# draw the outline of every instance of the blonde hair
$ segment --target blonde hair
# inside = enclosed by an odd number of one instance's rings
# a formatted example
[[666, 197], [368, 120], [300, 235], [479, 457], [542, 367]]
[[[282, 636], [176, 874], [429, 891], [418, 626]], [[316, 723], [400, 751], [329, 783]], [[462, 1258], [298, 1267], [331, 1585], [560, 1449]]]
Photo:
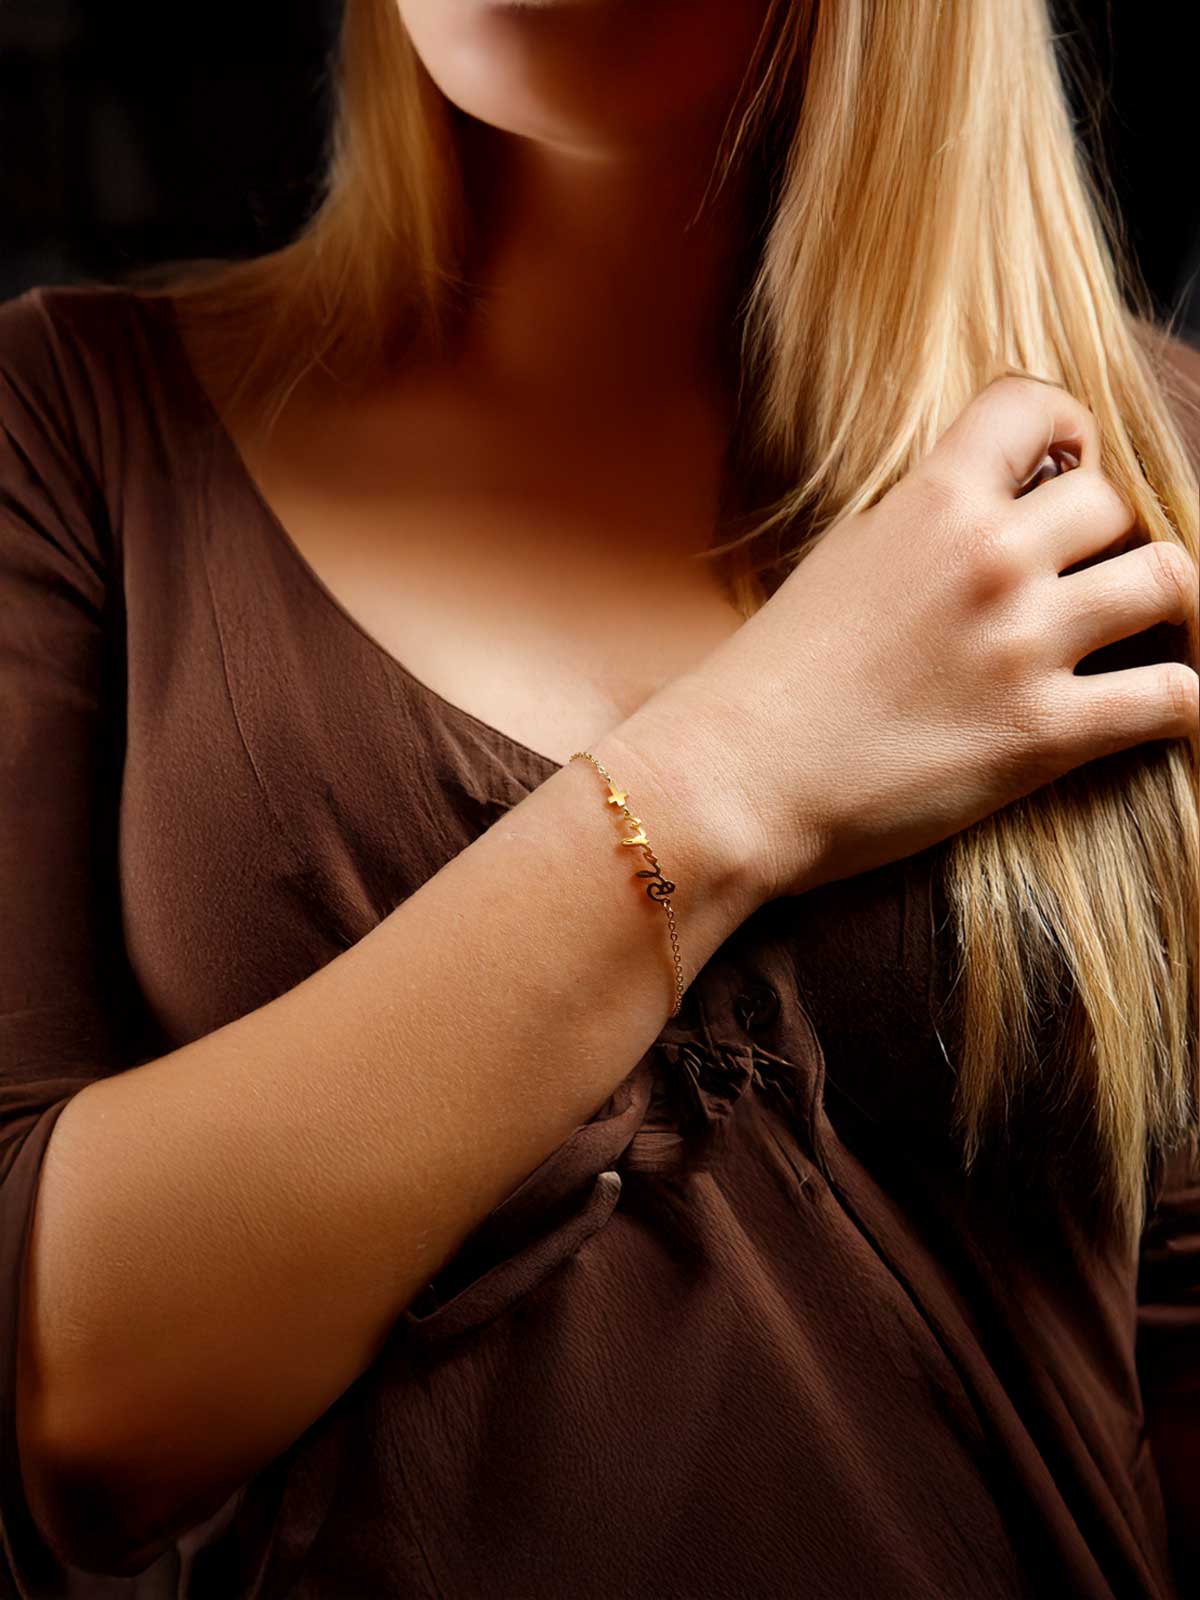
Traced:
[[[1116, 213], [1078, 149], [1045, 0], [912, 0], [902, 9], [874, 0], [775, 0], [721, 144], [719, 183], [746, 157], [761, 183], [761, 225], [751, 237], [739, 324], [739, 400], [733, 476], [756, 495], [732, 510], [710, 555], [729, 564], [732, 591], [747, 616], [835, 522], [869, 506], [919, 462], [970, 398], [998, 373], [1018, 370], [1062, 385], [1093, 409], [1103, 438], [1102, 469], [1133, 504], [1146, 535], [1198, 552], [1197, 477], [1179, 417], [1200, 417], [1200, 394], [1177, 376], [1170, 328], [1154, 326], [1149, 296], [1124, 246]], [[955, 1128], [967, 1172], [1025, 1104], [1052, 1118], [1042, 1177], [1069, 1186], [1078, 1209], [1129, 1244], [1144, 1225], [1156, 1158], [1196, 1143], [1197, 1095], [1195, 910], [1199, 891], [1196, 741], [1163, 739], [1084, 766], [944, 841], [938, 860], [956, 937]], [[314, 362], [353, 379], [425, 341], [440, 342], [471, 297], [463, 268], [470, 234], [456, 134], [457, 113], [423, 69], [392, 0], [347, 0], [337, 63], [337, 105], [323, 190], [310, 220], [285, 247], [246, 261], [181, 263], [142, 292], [167, 294], [205, 329], [214, 384], [275, 414]], [[1197, 638], [1189, 629], [1182, 659], [1197, 661]]]

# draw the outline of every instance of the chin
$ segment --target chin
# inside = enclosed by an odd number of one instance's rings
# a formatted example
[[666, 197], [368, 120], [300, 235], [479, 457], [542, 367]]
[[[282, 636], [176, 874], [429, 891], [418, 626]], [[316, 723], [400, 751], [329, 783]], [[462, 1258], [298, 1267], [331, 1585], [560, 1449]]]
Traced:
[[406, 29], [431, 78], [454, 105], [475, 119], [511, 133], [594, 154], [615, 153], [720, 124], [738, 90], [768, 8], [768, 0], [397, 0]]

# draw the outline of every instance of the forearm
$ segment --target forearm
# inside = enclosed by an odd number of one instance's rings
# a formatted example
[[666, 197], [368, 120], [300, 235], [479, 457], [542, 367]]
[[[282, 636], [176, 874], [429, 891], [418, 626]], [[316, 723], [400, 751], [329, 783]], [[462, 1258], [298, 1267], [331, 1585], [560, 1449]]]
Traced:
[[[173, 1515], [207, 1497], [212, 1509], [309, 1426], [370, 1362], [400, 1313], [484, 1216], [612, 1092], [660, 1031], [672, 1000], [672, 971], [663, 908], [642, 893], [597, 772], [575, 761], [549, 779], [422, 886], [360, 942], [273, 1002], [162, 1058], [89, 1085], [62, 1110], [47, 1149], [31, 1246], [23, 1347], [29, 1465], [46, 1485], [93, 1481], [116, 1493], [130, 1530], [169, 1527]], [[592, 748], [629, 792], [676, 891], [686, 981], [758, 903], [735, 819], [726, 817], [704, 744], [682, 731], [667, 762], [651, 749], [662, 723], [636, 716]]]

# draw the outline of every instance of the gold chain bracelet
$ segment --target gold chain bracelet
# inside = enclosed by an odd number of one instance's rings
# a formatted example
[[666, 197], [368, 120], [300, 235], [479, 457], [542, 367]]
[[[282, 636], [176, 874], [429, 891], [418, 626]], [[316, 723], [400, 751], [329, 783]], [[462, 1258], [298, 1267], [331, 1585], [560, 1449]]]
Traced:
[[646, 837], [642, 823], [626, 803], [628, 797], [596, 757], [588, 751], [578, 751], [571, 756], [570, 761], [581, 758], [591, 762], [610, 787], [606, 803], [614, 806], [636, 829], [631, 837], [623, 837], [620, 842], [625, 846], [640, 848], [650, 864], [649, 869], [638, 869], [636, 876], [650, 880], [646, 886], [647, 896], [662, 905], [667, 918], [675, 976], [675, 1001], [670, 1016], [678, 1016], [681, 1007], [685, 986], [674, 909], [670, 898], [677, 886], [663, 874], [660, 864]]

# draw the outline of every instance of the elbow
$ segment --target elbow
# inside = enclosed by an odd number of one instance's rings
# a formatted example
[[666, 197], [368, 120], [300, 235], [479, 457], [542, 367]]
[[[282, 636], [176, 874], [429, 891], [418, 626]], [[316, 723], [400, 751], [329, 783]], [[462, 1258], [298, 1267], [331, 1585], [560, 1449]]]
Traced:
[[142, 1572], [169, 1546], [170, 1539], [147, 1539], [132, 1513], [134, 1497], [121, 1491], [119, 1477], [110, 1467], [100, 1466], [94, 1455], [62, 1441], [54, 1442], [19, 1431], [19, 1456], [22, 1481], [30, 1515], [38, 1535], [60, 1563], [99, 1576], [133, 1576]]
[[62, 1433], [32, 1438], [18, 1434], [21, 1473], [31, 1517], [42, 1540], [61, 1563], [99, 1576], [134, 1577], [146, 1571], [186, 1533], [234, 1510], [245, 1483], [179, 1482], [177, 1450], [159, 1440], [115, 1449], [111, 1440], [97, 1447], [96, 1434]]
[[113, 1490], [113, 1479], [95, 1469], [93, 1456], [79, 1446], [77, 1432], [62, 1425], [61, 1409], [51, 1404], [42, 1364], [33, 1365], [27, 1325], [19, 1342], [15, 1416], [15, 1446], [21, 1488], [33, 1531], [59, 1564], [98, 1574], [126, 1575], [139, 1569], [130, 1565], [139, 1551], [138, 1541], [127, 1538], [128, 1517]]
[[[169, 1475], [152, 1469], [144, 1451], [117, 1437], [116, 1415], [110, 1410], [104, 1423], [85, 1428], [66, 1423], [63, 1406], [52, 1407], [46, 1397], [47, 1386], [29, 1382], [30, 1363], [24, 1359], [18, 1380], [15, 1428], [20, 1481], [33, 1530], [58, 1563], [94, 1575], [128, 1577], [142, 1573], [172, 1544], [176, 1529], [165, 1532], [161, 1509]], [[158, 1467], [168, 1453], [159, 1452]]]

